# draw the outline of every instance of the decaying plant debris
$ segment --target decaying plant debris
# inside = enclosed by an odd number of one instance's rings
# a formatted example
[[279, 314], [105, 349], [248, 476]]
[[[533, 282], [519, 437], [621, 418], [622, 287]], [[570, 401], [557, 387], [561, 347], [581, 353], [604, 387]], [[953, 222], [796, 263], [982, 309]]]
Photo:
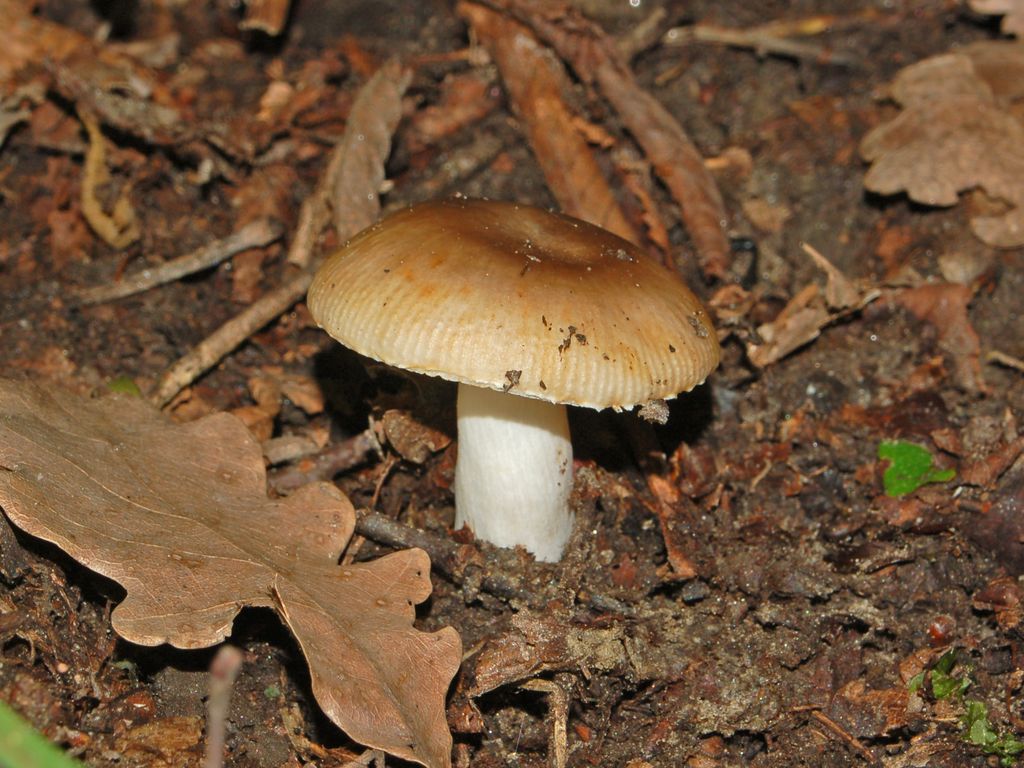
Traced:
[[[208, 738], [231, 766], [370, 765], [408, 760], [454, 766], [1011, 766], [1024, 748], [1022, 621], [1024, 558], [1024, 258], [1021, 253], [1021, 3], [1010, 0], [780, 4], [498, 0], [447, 2], [246, 3], [242, 8], [199, 0], [118, 4], [0, 0], [0, 340], [0, 697], [47, 737], [92, 766], [200, 766]], [[724, 361], [705, 387], [670, 404], [668, 424], [655, 428], [629, 414], [575, 413], [577, 527], [564, 563], [539, 565], [523, 552], [493, 549], [453, 530], [454, 388], [343, 352], [315, 327], [301, 298], [321, 258], [384, 212], [451, 193], [556, 207], [616, 230], [683, 274], [712, 310]], [[223, 733], [202, 702], [215, 652], [198, 648], [223, 640], [241, 649]], [[878, 447], [910, 443], [929, 471], [892, 492]], [[347, 593], [337, 573], [359, 574], [372, 584]]]

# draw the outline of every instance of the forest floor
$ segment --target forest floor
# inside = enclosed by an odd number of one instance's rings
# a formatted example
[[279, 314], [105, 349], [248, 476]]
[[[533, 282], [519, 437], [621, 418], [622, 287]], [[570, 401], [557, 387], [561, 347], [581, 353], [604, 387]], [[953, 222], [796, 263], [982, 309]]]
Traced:
[[[304, 480], [333, 480], [357, 507], [399, 524], [391, 541], [363, 521], [346, 560], [378, 559], [404, 538], [482, 562], [473, 580], [452, 564], [432, 571], [433, 594], [416, 609], [419, 630], [457, 629], [465, 654], [446, 701], [456, 766], [950, 766], [1012, 765], [1024, 745], [1023, 567], [1024, 563], [1024, 244], [1010, 223], [1021, 193], [1024, 53], [999, 20], [953, 0], [641, 3], [584, 0], [571, 4], [617, 42], [641, 89], [654, 96], [696, 145], [724, 201], [729, 251], [716, 266], [699, 254], [662, 169], [598, 81], [532, 37], [530, 2], [483, 3], [516, 10], [521, 28], [484, 29], [482, 7], [407, 0], [295, 3], [280, 34], [245, 29], [245, 9], [220, 0], [40, 1], [0, 54], [0, 349], [4, 376], [95, 396], [114, 388], [151, 396], [164, 386], [165, 413], [181, 424], [225, 410], [241, 417], [268, 455], [270, 492], [283, 495]], [[591, 182], [545, 164], [582, 142], [643, 247], [674, 265], [707, 304], [722, 344], [722, 364], [702, 387], [671, 402], [668, 424], [652, 427], [631, 414], [574, 410], [577, 530], [564, 562], [548, 565], [453, 534], [454, 387], [365, 360], [328, 339], [298, 299], [243, 339], [201, 377], [168, 385], [164, 372], [229, 319], [292, 280], [301, 207], [314, 194], [364, 85], [394, 56], [406, 72], [379, 191], [382, 213], [452, 193], [559, 208]], [[0, 518], [0, 698], [89, 766], [194, 766], [202, 762], [211, 649], [145, 647], [117, 638], [110, 621], [122, 588]], [[226, 766], [364, 765], [375, 759], [320, 711], [300, 647], [270, 609], [242, 611], [227, 640], [245, 654], [228, 713]], [[127, 297], [82, 301], [84, 289], [109, 285], [264, 220], [273, 232], [199, 272]], [[880, 445], [896, 440], [920, 445], [935, 463], [901, 495], [885, 480]], [[905, 66], [947, 54], [948, 76], [919, 72], [927, 104], [891, 85]], [[536, 94], [552, 92], [566, 135], [530, 134]], [[503, 35], [528, 35], [557, 76], [527, 58], [502, 56]], [[307, 243], [313, 261], [351, 235], [337, 221]], [[864, 138], [902, 118], [897, 146], [874, 147]], [[22, 2], [2, 0], [0, 16], [16, 13]]]

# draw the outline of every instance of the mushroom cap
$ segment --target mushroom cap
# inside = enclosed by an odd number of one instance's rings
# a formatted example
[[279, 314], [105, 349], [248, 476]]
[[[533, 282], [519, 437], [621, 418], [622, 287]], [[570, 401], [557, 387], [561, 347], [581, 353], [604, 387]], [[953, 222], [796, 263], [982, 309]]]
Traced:
[[705, 308], [680, 279], [633, 244], [586, 222], [527, 205], [461, 198], [416, 205], [393, 214], [360, 233], [327, 259], [312, 282], [306, 302], [314, 318], [327, 333], [356, 352], [399, 368], [551, 402], [599, 408], [624, 408], [672, 397], [703, 382], [719, 361], [719, 346]]

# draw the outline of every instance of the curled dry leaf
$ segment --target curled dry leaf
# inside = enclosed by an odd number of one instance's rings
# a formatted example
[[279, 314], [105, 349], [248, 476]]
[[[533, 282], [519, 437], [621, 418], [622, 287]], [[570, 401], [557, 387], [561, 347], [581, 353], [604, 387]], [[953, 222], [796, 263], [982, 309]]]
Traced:
[[969, 4], [972, 10], [982, 14], [991, 15], [1003, 15], [1001, 26], [1002, 33], [1020, 36], [1024, 31], [1024, 2], [1020, 0], [970, 0]]
[[289, 0], [247, 0], [245, 18], [239, 23], [239, 27], [246, 30], [253, 29], [259, 30], [271, 36], [276, 36], [280, 34], [287, 20], [290, 4]]
[[242, 606], [274, 607], [294, 633], [309, 663], [314, 694], [328, 716], [356, 740], [428, 766], [450, 766], [451, 738], [445, 722], [444, 698], [461, 656], [459, 636], [450, 627], [428, 634], [413, 629], [414, 606], [430, 594], [429, 561], [423, 550], [404, 550], [371, 562], [338, 567], [338, 556], [353, 531], [355, 518], [351, 503], [327, 482], [308, 485], [283, 500], [267, 499], [261, 450], [237, 418], [221, 413], [176, 426], [142, 400], [123, 395], [92, 400], [38, 385], [0, 380], [0, 503], [11, 521], [26, 531], [57, 545], [78, 561], [123, 585], [127, 597], [110, 615], [115, 630], [127, 640], [149, 646], [167, 642], [181, 648], [201, 648], [224, 640]]
[[920, 319], [932, 325], [936, 330], [940, 347], [952, 357], [957, 384], [969, 392], [982, 392], [986, 389], [982, 376], [980, 362], [980, 339], [970, 322], [968, 308], [974, 294], [969, 287], [954, 283], [935, 283], [907, 289], [895, 295], [895, 300]]
[[697, 250], [705, 277], [719, 279], [725, 276], [731, 260], [729, 245], [723, 226], [727, 218], [723, 201], [715, 181], [705, 166], [702, 157], [677, 120], [655, 97], [641, 86], [607, 34], [572, 6], [535, 0], [480, 0], [483, 4], [508, 14], [532, 29], [542, 41], [551, 46], [573, 69], [583, 82], [595, 83], [616, 111], [625, 128], [643, 150], [655, 173], [663, 182], [681, 209], [682, 218]]
[[816, 284], [809, 284], [792, 298], [775, 319], [758, 327], [759, 343], [747, 343], [748, 357], [753, 364], [760, 368], [775, 362], [818, 337], [822, 328], [838, 319], [863, 308], [880, 296], [878, 289], [862, 289], [847, 277], [824, 256], [810, 245], [804, 244], [803, 249], [826, 275], [826, 284], [823, 294]]
[[385, 161], [391, 150], [391, 139], [402, 115], [402, 98], [411, 79], [411, 72], [404, 68], [393, 58], [380, 67], [359, 91], [349, 113], [344, 136], [332, 152], [328, 165], [314, 193], [302, 208], [296, 233], [287, 260], [298, 266], [307, 267], [312, 260], [315, 243], [332, 215], [337, 237], [343, 241], [372, 224], [380, 214], [379, 193], [385, 178]]
[[548, 48], [540, 44], [528, 28], [500, 13], [472, 3], [461, 3], [457, 10], [469, 23], [498, 66], [513, 108], [522, 119], [528, 139], [549, 187], [563, 212], [605, 228], [632, 242], [640, 242], [641, 238], [626, 218], [585, 138], [576, 128], [577, 118], [564, 98], [570, 88], [569, 79], [561, 63]]
[[817, 285], [811, 283], [792, 298], [775, 319], [758, 327], [761, 343], [757, 344], [751, 343], [747, 345], [748, 358], [757, 367], [762, 368], [786, 356], [800, 347], [816, 339], [822, 328], [830, 322], [831, 316], [822, 299]]
[[912, 200], [930, 205], [949, 206], [956, 203], [958, 192], [978, 187], [1012, 207], [1002, 215], [976, 217], [971, 224], [976, 235], [987, 244], [999, 247], [1014, 247], [1024, 244], [1024, 137], [1024, 127], [1007, 109], [1009, 99], [1019, 96], [1019, 87], [1009, 83], [1004, 73], [1024, 68], [1024, 46], [1013, 42], [990, 42], [968, 46], [958, 53], [932, 57], [901, 70], [892, 86], [892, 95], [904, 108], [894, 120], [876, 127], [863, 139], [860, 149], [864, 158], [873, 164], [863, 182], [869, 190], [887, 195], [905, 191]]
[[388, 442], [406, 460], [416, 464], [423, 464], [432, 454], [444, 449], [451, 443], [451, 437], [440, 431], [420, 422], [408, 412], [403, 410], [391, 409], [382, 414], [381, 421]]

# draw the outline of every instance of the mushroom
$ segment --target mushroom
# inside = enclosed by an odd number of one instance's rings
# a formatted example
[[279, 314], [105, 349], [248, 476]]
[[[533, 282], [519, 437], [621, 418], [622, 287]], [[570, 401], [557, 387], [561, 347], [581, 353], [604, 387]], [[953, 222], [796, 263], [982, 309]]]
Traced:
[[566, 405], [622, 410], [672, 397], [701, 383], [719, 361], [719, 347], [704, 307], [682, 281], [631, 243], [586, 222], [525, 205], [458, 198], [405, 208], [364, 230], [326, 260], [309, 287], [308, 306], [317, 323], [335, 339], [359, 353], [392, 366], [458, 382], [457, 420], [458, 452], [455, 474], [456, 527], [468, 526], [478, 538], [503, 547], [522, 545], [540, 561], [559, 561], [573, 527], [569, 501], [574, 471]]

